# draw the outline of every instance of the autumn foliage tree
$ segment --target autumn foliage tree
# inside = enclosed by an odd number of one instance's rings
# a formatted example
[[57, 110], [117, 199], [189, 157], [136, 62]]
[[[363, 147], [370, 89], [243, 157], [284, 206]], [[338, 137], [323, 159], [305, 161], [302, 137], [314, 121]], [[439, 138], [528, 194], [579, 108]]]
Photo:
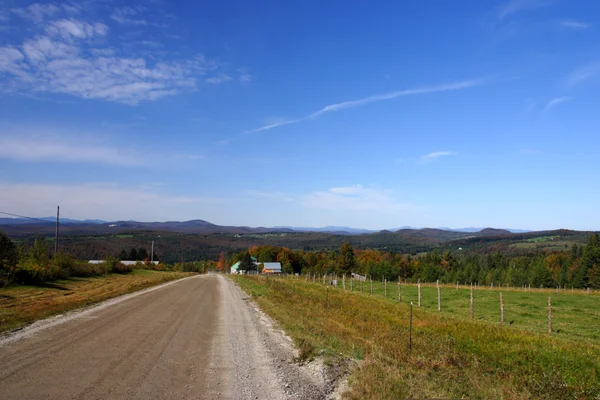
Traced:
[[226, 260], [225, 253], [222, 251], [220, 254], [218, 263], [217, 264], [217, 270], [222, 272], [226, 270], [226, 266], [227, 262]]

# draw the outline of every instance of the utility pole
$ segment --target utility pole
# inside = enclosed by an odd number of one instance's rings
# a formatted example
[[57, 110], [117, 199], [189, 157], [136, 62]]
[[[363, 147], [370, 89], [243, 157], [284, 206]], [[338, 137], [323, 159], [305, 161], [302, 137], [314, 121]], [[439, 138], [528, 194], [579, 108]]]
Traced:
[[59, 227], [59, 206], [57, 206], [57, 216], [56, 220], [55, 239], [55, 243], [54, 254], [56, 257], [58, 247], [58, 243]]
[[152, 240], [151, 253], [151, 263], [153, 264], [154, 247], [154, 240]]

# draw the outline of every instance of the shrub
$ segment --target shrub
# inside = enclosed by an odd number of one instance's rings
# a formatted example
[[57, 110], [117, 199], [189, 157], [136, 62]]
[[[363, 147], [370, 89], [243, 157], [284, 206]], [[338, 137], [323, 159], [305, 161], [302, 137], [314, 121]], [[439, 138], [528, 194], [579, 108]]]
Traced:
[[[132, 265], [127, 265], [117, 261], [116, 263], [111, 263], [111, 271], [114, 273], [118, 273], [122, 274], [129, 273], [134, 270], [134, 266]], [[108, 261], [107, 259], [107, 263], [108, 265]]]
[[54, 255], [52, 263], [58, 270], [59, 277], [64, 279], [72, 275], [73, 270], [75, 263], [74, 259], [70, 254], [62, 253], [58, 253]]
[[61, 270], [56, 265], [50, 264], [41, 265], [31, 261], [27, 261], [14, 267], [12, 271], [12, 276], [14, 281], [21, 284], [28, 284], [37, 285], [45, 282], [54, 280], [61, 276]]
[[95, 264], [91, 264], [81, 261], [83, 262], [74, 262], [71, 269], [71, 276], [78, 277], [88, 277], [92, 276], [105, 275], [110, 271], [106, 263]]

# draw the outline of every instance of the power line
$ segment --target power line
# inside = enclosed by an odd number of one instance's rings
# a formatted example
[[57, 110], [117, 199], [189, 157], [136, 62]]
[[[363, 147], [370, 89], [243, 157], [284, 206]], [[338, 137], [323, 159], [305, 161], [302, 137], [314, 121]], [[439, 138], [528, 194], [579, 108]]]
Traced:
[[[17, 214], [0, 211], [0, 214], [21, 218], [38, 221], [55, 225], [57, 222], [53, 220], [51, 221], [38, 218], [20, 215]], [[77, 228], [69, 225], [70, 224], [59, 223], [59, 225], [65, 228], [73, 229]]]
[[15, 217], [23, 218], [33, 220], [40, 221], [42, 222], [55, 224], [55, 222], [54, 221], [46, 220], [38, 218], [31, 217], [20, 215], [0, 211], [0, 214], [7, 215]]

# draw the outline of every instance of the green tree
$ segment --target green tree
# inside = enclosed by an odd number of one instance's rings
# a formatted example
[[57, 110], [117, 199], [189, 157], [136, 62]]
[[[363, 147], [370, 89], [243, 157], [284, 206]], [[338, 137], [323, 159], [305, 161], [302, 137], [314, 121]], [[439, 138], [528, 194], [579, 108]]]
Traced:
[[238, 260], [240, 263], [239, 270], [244, 271], [250, 271], [256, 269], [256, 268], [252, 260], [250, 253], [248, 251], [244, 251], [240, 256]]
[[35, 239], [33, 247], [29, 250], [29, 259], [35, 264], [39, 266], [43, 267], [47, 266], [49, 262], [48, 249], [44, 237], [40, 237]]
[[10, 268], [15, 266], [18, 261], [18, 252], [16, 247], [14, 244], [7, 236], [0, 232], [0, 271], [6, 271]]
[[143, 261], [147, 258], [149, 259], [149, 256], [147, 250], [144, 248], [139, 248], [137, 252], [137, 256], [136, 260]]
[[354, 271], [356, 267], [356, 263], [354, 251], [353, 247], [347, 242], [340, 246], [340, 253], [338, 258], [339, 270], [342, 274], [346, 274]]
[[579, 283], [582, 288], [588, 285], [595, 287], [600, 286], [600, 235], [597, 233], [593, 233], [590, 237], [586, 246], [584, 247], [583, 252], [581, 267], [584, 271], [578, 271], [577, 277], [579, 278]]
[[127, 260], [128, 258], [127, 252], [124, 248], [119, 254], [118, 259], [122, 261], [123, 260]]
[[131, 248], [131, 249], [128, 256], [128, 260], [130, 261], [134, 261], [138, 260], [138, 254], [136, 249], [135, 248]]

